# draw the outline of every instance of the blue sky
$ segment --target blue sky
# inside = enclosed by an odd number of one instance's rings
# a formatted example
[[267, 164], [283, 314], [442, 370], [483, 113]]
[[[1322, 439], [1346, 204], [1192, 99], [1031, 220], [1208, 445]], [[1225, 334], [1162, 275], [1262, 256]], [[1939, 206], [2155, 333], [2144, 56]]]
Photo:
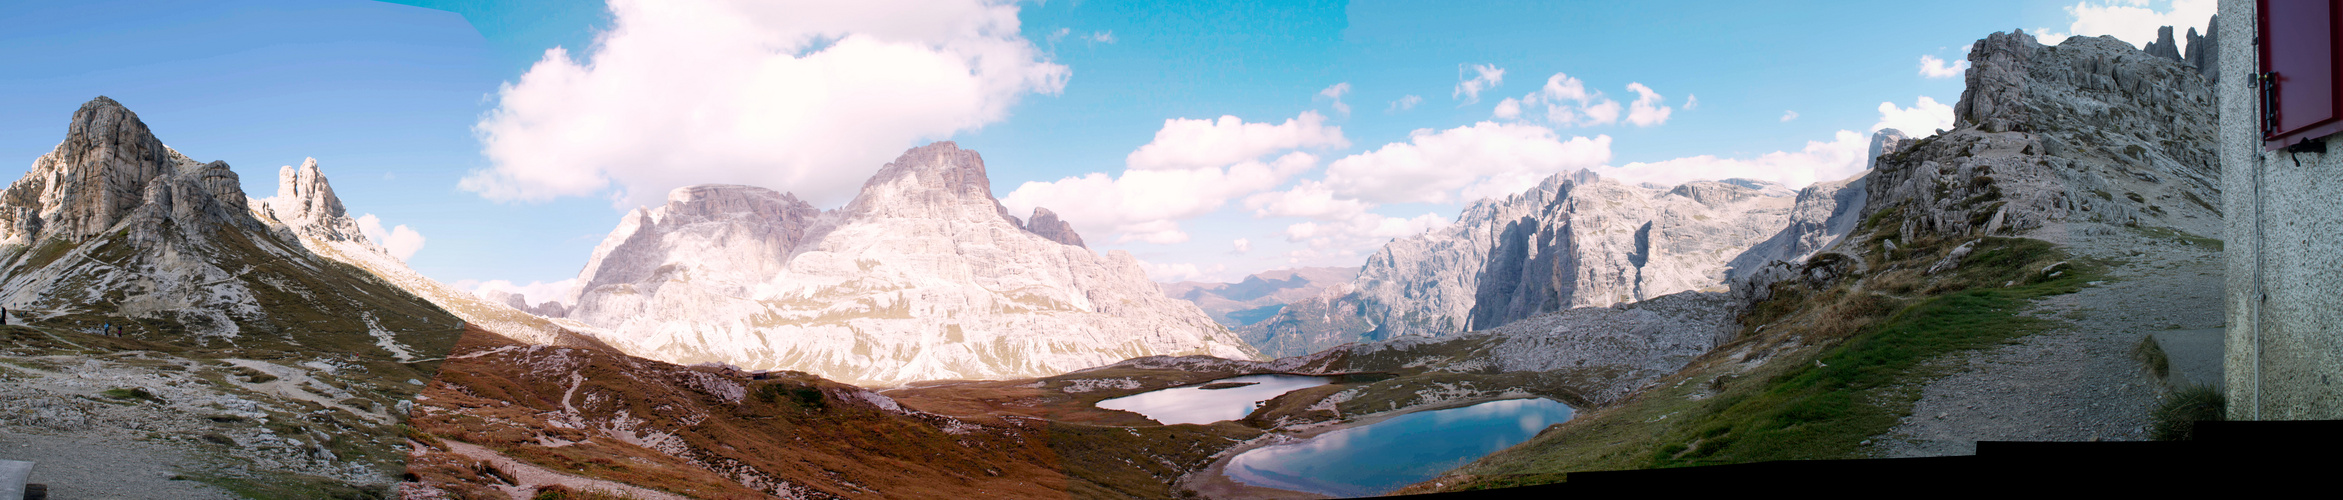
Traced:
[[[0, 17], [0, 175], [14, 177], [59, 141], [73, 109], [96, 94], [114, 97], [138, 113], [166, 143], [200, 160], [228, 160], [253, 195], [273, 195], [276, 168], [316, 157], [351, 211], [424, 236], [409, 265], [443, 282], [554, 282], [572, 277], [621, 213], [679, 184], [759, 181], [835, 207], [841, 190], [906, 148], [945, 138], [984, 154], [998, 194], [1016, 209], [1036, 203], [1064, 214], [1099, 251], [1126, 250], [1150, 263], [1160, 279], [1225, 279], [1288, 265], [1356, 265], [1380, 240], [1452, 217], [1474, 195], [1518, 184], [1504, 179], [1581, 166], [1652, 181], [1707, 173], [1798, 181], [1788, 170], [1834, 171], [1843, 131], [1868, 135], [1888, 102], [1899, 110], [1955, 103], [1961, 78], [1923, 75], [1923, 55], [1956, 64], [1974, 39], [2014, 28], [2141, 38], [2141, 25], [2203, 23], [2208, 1], [1799, 2], [1127, 2], [1057, 0], [1006, 5], [945, 0], [906, 16], [737, 2], [445, 1], [10, 2]], [[1450, 175], [1460, 188], [1381, 187], [1374, 175], [1411, 168], [1389, 145], [1489, 144], [1499, 138], [1526, 147], [1522, 167], [1463, 174], [1486, 157], [1440, 157], [1471, 165], [1415, 165], [1421, 175]], [[614, 116], [612, 124], [679, 123], [742, 101], [741, 131], [663, 138], [653, 124], [615, 140], [557, 125]], [[1180, 173], [1211, 192], [1128, 192], [1188, 203], [1174, 206], [1076, 196], [1131, 173], [1120, 189], [1155, 189], [1146, 175]], [[1262, 209], [1280, 195], [1301, 199], [1315, 185], [1346, 210]], [[1557, 72], [1595, 96], [1582, 103], [1538, 95]], [[1667, 118], [1635, 124], [1633, 83], [1650, 90]], [[611, 46], [656, 57], [599, 54], [598, 37], [620, 23], [633, 28]], [[1202, 138], [1217, 130], [1254, 142], [1231, 157]], [[744, 141], [790, 145], [787, 156], [725, 147]], [[1605, 101], [1628, 110], [1605, 122], [1584, 113]], [[1538, 103], [1559, 103], [1582, 122], [1555, 121]], [[568, 69], [540, 66], [552, 47], [564, 48]], [[1481, 68], [1503, 71], [1466, 97]], [[1599, 156], [1568, 144], [1602, 142]], [[775, 119], [772, 109], [808, 111]], [[1523, 112], [1500, 114], [1508, 98]], [[682, 32], [662, 26], [717, 26]]]

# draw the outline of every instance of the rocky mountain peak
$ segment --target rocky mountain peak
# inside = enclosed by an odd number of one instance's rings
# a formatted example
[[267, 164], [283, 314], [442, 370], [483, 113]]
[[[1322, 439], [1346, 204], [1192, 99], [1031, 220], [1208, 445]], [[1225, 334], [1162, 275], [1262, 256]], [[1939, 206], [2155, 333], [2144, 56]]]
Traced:
[[530, 305], [505, 299], [503, 305], [540, 314], [564, 314], [628, 353], [679, 363], [719, 362], [754, 369], [799, 369], [854, 384], [888, 385], [921, 380], [995, 378], [1053, 374], [1150, 354], [1207, 354], [1245, 359], [1258, 355], [1194, 305], [1168, 298], [1128, 253], [1089, 251], [1070, 226], [1046, 209], [1036, 210], [1030, 226], [1009, 215], [993, 197], [982, 158], [947, 141], [911, 149], [879, 170], [851, 203], [836, 211], [822, 212], [786, 194], [748, 186], [693, 186], [672, 191], [667, 205], [628, 213], [589, 258], [567, 303]]
[[305, 220], [326, 217], [340, 217], [346, 215], [346, 210], [328, 183], [315, 158], [306, 158], [300, 167], [284, 166], [280, 168], [278, 192], [271, 200], [271, 208], [277, 211], [277, 216]]
[[28, 175], [12, 184], [5, 193], [5, 204], [22, 209], [4, 216], [0, 237], [12, 242], [30, 243], [34, 238], [57, 237], [76, 242], [103, 232], [144, 203], [146, 186], [154, 179], [173, 172], [180, 162], [193, 163], [165, 147], [135, 114], [112, 99], [100, 96], [84, 104], [74, 114], [65, 139], [51, 152], [36, 159]]
[[851, 216], [863, 216], [973, 220], [990, 216], [1019, 225], [992, 196], [986, 167], [977, 152], [958, 148], [954, 142], [942, 141], [909, 150], [880, 169], [864, 186], [859, 194], [843, 211]]
[[[2158, 29], [2158, 38], [2143, 48], [2146, 53], [2152, 56], [2163, 57], [2179, 61], [2185, 61], [2175, 40], [2173, 26], [2163, 26]], [[2194, 36], [2193, 27], [2190, 33]]]
[[1070, 224], [1058, 218], [1055, 213], [1041, 207], [1035, 207], [1031, 220], [1027, 222], [1025, 226], [1028, 231], [1053, 241], [1073, 246], [1087, 248], [1083, 241]]

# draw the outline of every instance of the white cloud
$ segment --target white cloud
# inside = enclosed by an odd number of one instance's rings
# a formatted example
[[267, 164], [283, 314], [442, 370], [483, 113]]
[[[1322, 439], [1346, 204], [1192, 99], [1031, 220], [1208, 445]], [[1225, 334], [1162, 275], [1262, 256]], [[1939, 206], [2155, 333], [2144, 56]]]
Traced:
[[1378, 203], [1428, 202], [1443, 203], [1519, 193], [1553, 173], [1601, 165], [1611, 159], [1609, 136], [1560, 138], [1551, 129], [1520, 123], [1481, 122], [1473, 125], [1435, 132], [1430, 129], [1415, 130], [1407, 143], [1390, 143], [1376, 150], [1339, 159], [1328, 165], [1325, 183], [1333, 192], [1344, 197]]
[[[1841, 129], [1828, 141], [1810, 141], [1798, 151], [1779, 151], [1752, 158], [1721, 158], [1710, 155], [1687, 157], [1648, 163], [1638, 162], [1619, 167], [1596, 169], [1598, 174], [1632, 183], [1648, 182], [1665, 185], [1673, 185], [1694, 180], [1711, 180], [1731, 178], [1748, 178], [1778, 182], [1796, 188], [1820, 181], [1845, 179], [1863, 171], [1868, 165], [1869, 134]], [[1897, 107], [1892, 103], [1881, 103], [1880, 120], [1869, 129], [1873, 132], [1887, 128], [1895, 128], [1916, 136], [1929, 134], [1940, 128], [1950, 129], [1953, 121], [1951, 107], [1923, 96], [1910, 108]], [[1784, 121], [1796, 118], [1796, 112], [1785, 112]]]
[[[1601, 92], [1587, 90], [1582, 81], [1563, 73], [1556, 73], [1538, 90], [1519, 99], [1512, 117], [1517, 117], [1531, 106], [1541, 107], [1545, 111], [1544, 120], [1557, 127], [1605, 125], [1618, 122], [1622, 107], [1618, 102], [1604, 97]], [[1653, 119], [1652, 113], [1657, 113], [1657, 120], [1664, 120], [1667, 113], [1663, 110], [1646, 111], [1646, 120]], [[1633, 83], [1631, 90], [1642, 85]], [[1650, 95], [1656, 104], [1657, 95]]]
[[1638, 162], [1615, 168], [1597, 169], [1598, 174], [1632, 183], [1649, 182], [1664, 185], [1673, 185], [1694, 180], [1711, 180], [1731, 178], [1748, 178], [1779, 182], [1794, 188], [1820, 181], [1844, 179], [1860, 172], [1866, 167], [1862, 157], [1868, 150], [1868, 137], [1864, 134], [1843, 130], [1836, 133], [1832, 142], [1810, 141], [1803, 150], [1775, 152], [1748, 159], [1722, 158], [1708, 155], [1680, 158], [1650, 163]]
[[1346, 82], [1342, 82], [1322, 90], [1318, 95], [1331, 99], [1332, 102], [1331, 107], [1339, 113], [1346, 116], [1350, 114], [1351, 108], [1341, 100], [1350, 90], [1350, 85]]
[[1251, 245], [1249, 240], [1245, 238], [1237, 238], [1232, 241], [1233, 253], [1240, 254], [1248, 253], [1251, 249]]
[[1422, 102], [1423, 98], [1419, 96], [1410, 94], [1403, 97], [1390, 103], [1386, 113], [1409, 110]]
[[1192, 119], [1168, 119], [1151, 142], [1136, 149], [1125, 158], [1130, 169], [1147, 170], [1214, 168], [1260, 157], [1277, 151], [1307, 148], [1346, 147], [1350, 144], [1343, 136], [1339, 126], [1324, 126], [1325, 117], [1313, 111], [1305, 111], [1296, 117], [1274, 125], [1263, 122], [1248, 123], [1235, 116], [1223, 116], [1216, 120]]
[[1965, 71], [1971, 64], [1965, 59], [1955, 61], [1949, 65], [1943, 60], [1931, 55], [1921, 55], [1920, 60], [1920, 75], [1930, 79], [1956, 77], [1963, 76]]
[[1501, 85], [1505, 70], [1490, 64], [1469, 66], [1476, 76], [1470, 79], [1463, 78], [1467, 66], [1459, 65], [1459, 81], [1452, 94], [1452, 98], [1462, 100], [1464, 105], [1478, 102], [1478, 97], [1481, 92]]
[[1142, 260], [1138, 262], [1153, 281], [1166, 283], [1188, 281], [1208, 281], [1216, 275], [1223, 272], [1227, 269], [1223, 264], [1215, 264], [1208, 266], [1201, 266], [1191, 263], [1160, 264]]
[[[1026, 182], [1000, 200], [1015, 213], [1026, 213], [1035, 207], [1048, 207], [1085, 235], [1113, 235], [1117, 243], [1136, 241], [1163, 244], [1186, 242], [1190, 237], [1177, 222], [1217, 210], [1230, 200], [1274, 188], [1317, 165], [1319, 157], [1297, 149], [1348, 147], [1339, 127], [1324, 126], [1321, 114], [1306, 112], [1281, 124], [1248, 123], [1229, 115], [1216, 120], [1169, 119], [1153, 140], [1126, 157], [1126, 168], [1118, 177], [1099, 172], [1050, 182]], [[1286, 152], [1264, 163], [1260, 158], [1280, 152]]]
[[1696, 109], [1698, 104], [1697, 96], [1691, 94], [1687, 94], [1686, 101], [1683, 108], [1688, 111]]
[[1332, 220], [1346, 218], [1366, 212], [1373, 204], [1350, 198], [1339, 197], [1332, 188], [1317, 180], [1303, 180], [1290, 190], [1259, 193], [1245, 199], [1246, 207], [1255, 211], [1255, 217], [1308, 217]]
[[1786, 110], [1779, 120], [1786, 123], [1787, 122], [1792, 121], [1798, 118], [1799, 114], [1793, 110]]
[[476, 282], [469, 280], [460, 281], [453, 284], [456, 288], [465, 289], [483, 299], [488, 299], [488, 292], [497, 291], [522, 295], [526, 304], [535, 305], [547, 302], [557, 302], [566, 303], [569, 295], [576, 288], [576, 279], [572, 278], [551, 282], [531, 282], [525, 285], [518, 285], [506, 280], [491, 280], [483, 282]]
[[1084, 39], [1093, 42], [1111, 44], [1116, 43], [1117, 39], [1110, 30], [1106, 31], [1096, 32], [1090, 35], [1084, 37]]
[[518, 79], [499, 88], [496, 107], [474, 127], [491, 166], [466, 175], [459, 187], [499, 201], [541, 201], [564, 196], [611, 196], [622, 204], [655, 204], [673, 187], [702, 183], [740, 183], [789, 191], [820, 205], [843, 202], [875, 170], [910, 147], [1001, 120], [1024, 93], [1059, 93], [1070, 74], [1019, 35], [1018, 6], [985, 0], [833, 2], [724, 0], [609, 0], [612, 23], [582, 59], [556, 47]]
[[1639, 96], [1631, 103], [1628, 122], [1641, 127], [1646, 127], [1664, 124], [1672, 113], [1672, 108], [1658, 104], [1665, 99], [1649, 87], [1640, 83], [1632, 82], [1626, 87], [1632, 92]]
[[1307, 253], [1289, 253], [1290, 261], [1298, 262], [1319, 257], [1354, 257], [1362, 253], [1374, 251], [1392, 239], [1417, 235], [1446, 226], [1450, 221], [1435, 214], [1427, 213], [1413, 217], [1391, 217], [1370, 213], [1361, 213], [1343, 219], [1328, 221], [1309, 221], [1292, 224], [1282, 233], [1289, 242], [1308, 244]]
[[1493, 110], [1492, 116], [1499, 119], [1511, 120], [1519, 118], [1521, 111], [1521, 104], [1519, 100], [1514, 98], [1505, 98], [1497, 104]]
[[392, 256], [403, 261], [408, 259], [425, 245], [425, 238], [418, 232], [405, 225], [398, 225], [386, 230], [376, 215], [366, 214], [355, 219], [363, 234], [376, 245], [383, 248]]
[[1869, 129], [1874, 132], [1892, 127], [1913, 137], [1923, 137], [1933, 134], [1940, 129], [1950, 129], [1954, 127], [1955, 118], [1952, 106], [1939, 103], [1930, 97], [1922, 96], [1917, 98], [1915, 105], [1909, 108], [1901, 108], [1890, 102], [1882, 102], [1878, 108], [1881, 115], [1881, 120]]
[[2217, 9], [2216, 0], [2177, 0], [2154, 2], [2168, 6], [2162, 10], [2154, 9], [2147, 0], [2118, 0], [2102, 2], [2090, 1], [2079, 2], [2064, 9], [2073, 20], [2064, 32], [2055, 32], [2047, 28], [2037, 29], [2038, 41], [2054, 45], [2071, 35], [2090, 36], [2111, 35], [2126, 42], [2142, 47], [2156, 40], [2158, 27], [2172, 26], [2177, 47], [2185, 53], [2187, 42], [2185, 34], [2191, 27], [2205, 35], [2208, 22]]

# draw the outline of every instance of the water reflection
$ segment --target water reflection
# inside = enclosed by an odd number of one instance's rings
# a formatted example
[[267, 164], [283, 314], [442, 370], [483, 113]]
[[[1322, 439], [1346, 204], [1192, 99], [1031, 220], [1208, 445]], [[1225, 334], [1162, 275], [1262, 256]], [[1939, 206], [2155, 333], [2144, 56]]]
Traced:
[[1305, 441], [1250, 450], [1234, 457], [1224, 471], [1229, 477], [1245, 484], [1343, 497], [1371, 496], [1427, 479], [1523, 441], [1552, 424], [1566, 421], [1574, 414], [1570, 407], [1547, 399], [1522, 399], [1484, 403], [1467, 407], [1403, 415], [1365, 426], [1328, 432]]
[[[1102, 401], [1096, 405], [1101, 408], [1132, 411], [1167, 425], [1185, 423], [1204, 424], [1226, 420], [1241, 419], [1254, 410], [1257, 402], [1264, 401], [1293, 390], [1328, 384], [1328, 380], [1323, 377], [1284, 375], [1252, 375], [1216, 380], [1206, 384], [1171, 388]], [[1208, 389], [1204, 387], [1221, 387], [1229, 384], [1250, 384], [1234, 387]]]

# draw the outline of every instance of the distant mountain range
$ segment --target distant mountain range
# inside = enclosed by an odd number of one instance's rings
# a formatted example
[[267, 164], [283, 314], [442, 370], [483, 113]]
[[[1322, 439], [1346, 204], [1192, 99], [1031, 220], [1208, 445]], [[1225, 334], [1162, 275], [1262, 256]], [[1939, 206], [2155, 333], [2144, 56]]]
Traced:
[[1327, 287], [1348, 282], [1357, 276], [1359, 268], [1337, 267], [1306, 267], [1302, 268], [1273, 270], [1251, 275], [1236, 283], [1180, 282], [1163, 285], [1168, 295], [1195, 303], [1222, 325], [1235, 328], [1265, 320], [1283, 309], [1287, 304], [1314, 297]]
[[[1720, 291], [1753, 247], [1775, 257], [1794, 257], [1828, 240], [1820, 234], [1846, 231], [1848, 205], [1837, 201], [1861, 193], [1860, 181], [1823, 183], [1799, 192], [1768, 182], [1743, 179], [1692, 182], [1670, 188], [1623, 184], [1583, 170], [1553, 175], [1527, 192], [1501, 199], [1485, 199], [1464, 210], [1455, 224], [1420, 235], [1394, 240], [1373, 255], [1352, 282], [1327, 288], [1316, 297], [1292, 302], [1273, 317], [1238, 328], [1242, 336], [1263, 352], [1275, 356], [1303, 355], [1347, 343], [1417, 336], [1439, 337], [1498, 327], [1530, 316], [1572, 308], [1630, 303], [1681, 291]], [[1816, 237], [1777, 236], [1796, 221]]]

